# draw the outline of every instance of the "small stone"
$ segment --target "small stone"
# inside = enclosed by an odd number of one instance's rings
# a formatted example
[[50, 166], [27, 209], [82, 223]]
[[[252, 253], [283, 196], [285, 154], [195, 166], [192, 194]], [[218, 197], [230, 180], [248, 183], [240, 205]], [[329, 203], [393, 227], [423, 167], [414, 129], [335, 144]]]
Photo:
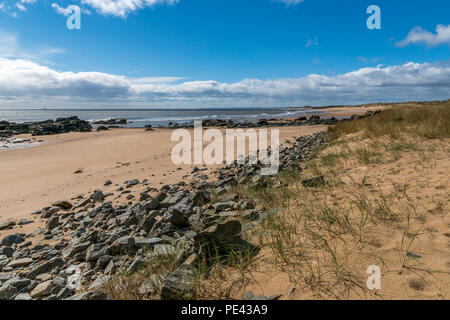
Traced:
[[31, 293], [31, 297], [34, 298], [38, 298], [50, 295], [52, 289], [54, 285], [52, 281], [50, 280], [37, 285]]
[[25, 301], [33, 300], [33, 299], [29, 293], [21, 293], [15, 296], [14, 300], [27, 300]]

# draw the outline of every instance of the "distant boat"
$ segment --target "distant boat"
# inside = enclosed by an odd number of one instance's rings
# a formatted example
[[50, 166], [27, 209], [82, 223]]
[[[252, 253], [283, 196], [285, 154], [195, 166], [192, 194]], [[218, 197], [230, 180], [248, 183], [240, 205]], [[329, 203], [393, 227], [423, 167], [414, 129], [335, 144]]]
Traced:
[[46, 108], [42, 108], [42, 110], [49, 110]]

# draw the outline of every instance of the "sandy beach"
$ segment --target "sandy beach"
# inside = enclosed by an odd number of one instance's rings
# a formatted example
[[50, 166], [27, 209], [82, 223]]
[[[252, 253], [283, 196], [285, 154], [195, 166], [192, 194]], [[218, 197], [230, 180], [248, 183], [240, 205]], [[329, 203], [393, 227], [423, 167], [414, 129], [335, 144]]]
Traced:
[[[59, 200], [69, 200], [79, 195], [86, 195], [97, 189], [113, 193], [125, 180], [137, 179], [141, 180], [148, 179], [148, 187], [160, 188], [164, 184], [174, 184], [183, 180], [183, 176], [190, 175], [194, 165], [174, 165], [171, 160], [171, 150], [178, 142], [171, 142], [172, 129], [157, 129], [153, 131], [146, 131], [142, 129], [113, 129], [104, 132], [74, 133], [38, 137], [45, 142], [37, 146], [4, 151], [0, 152], [0, 175], [1, 179], [0, 190], [0, 221], [11, 219], [37, 219], [30, 214]], [[324, 125], [280, 128], [280, 143], [295, 136], [309, 135], [325, 129]], [[40, 224], [39, 220], [34, 223], [23, 226], [20, 232], [33, 232]], [[0, 231], [0, 236], [13, 232], [18, 230]], [[105, 187], [104, 182], [110, 179], [113, 184]], [[22, 135], [17, 138], [30, 138], [30, 135]], [[74, 173], [81, 168], [82, 173]]]

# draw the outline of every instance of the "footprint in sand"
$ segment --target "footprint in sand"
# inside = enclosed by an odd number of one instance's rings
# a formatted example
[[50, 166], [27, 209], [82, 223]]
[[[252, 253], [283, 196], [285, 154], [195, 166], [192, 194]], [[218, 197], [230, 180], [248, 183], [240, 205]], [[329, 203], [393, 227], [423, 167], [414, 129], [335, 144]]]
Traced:
[[417, 291], [424, 291], [426, 287], [426, 284], [424, 280], [420, 279], [413, 279], [409, 281], [409, 287]]

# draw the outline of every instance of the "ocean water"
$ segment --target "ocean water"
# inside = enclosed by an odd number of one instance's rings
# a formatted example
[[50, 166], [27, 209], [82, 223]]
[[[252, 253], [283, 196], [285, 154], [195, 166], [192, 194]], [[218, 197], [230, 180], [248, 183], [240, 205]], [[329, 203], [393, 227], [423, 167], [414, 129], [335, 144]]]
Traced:
[[113, 118], [122, 118], [127, 119], [128, 123], [122, 127], [143, 127], [146, 125], [151, 125], [155, 127], [162, 126], [167, 126], [170, 122], [175, 123], [191, 122], [196, 120], [219, 119], [238, 121], [278, 118], [287, 118], [299, 116], [306, 114], [321, 113], [308, 110], [295, 110], [277, 109], [235, 108], [233, 109], [172, 109], [168, 110], [152, 109], [141, 110], [119, 109], [76, 110], [62, 109], [58, 110], [54, 109], [42, 110], [44, 109], [0, 109], [0, 120], [19, 123], [28, 122], [33, 122], [72, 116], [77, 116], [81, 119], [93, 122], [93, 121], [106, 120]]

